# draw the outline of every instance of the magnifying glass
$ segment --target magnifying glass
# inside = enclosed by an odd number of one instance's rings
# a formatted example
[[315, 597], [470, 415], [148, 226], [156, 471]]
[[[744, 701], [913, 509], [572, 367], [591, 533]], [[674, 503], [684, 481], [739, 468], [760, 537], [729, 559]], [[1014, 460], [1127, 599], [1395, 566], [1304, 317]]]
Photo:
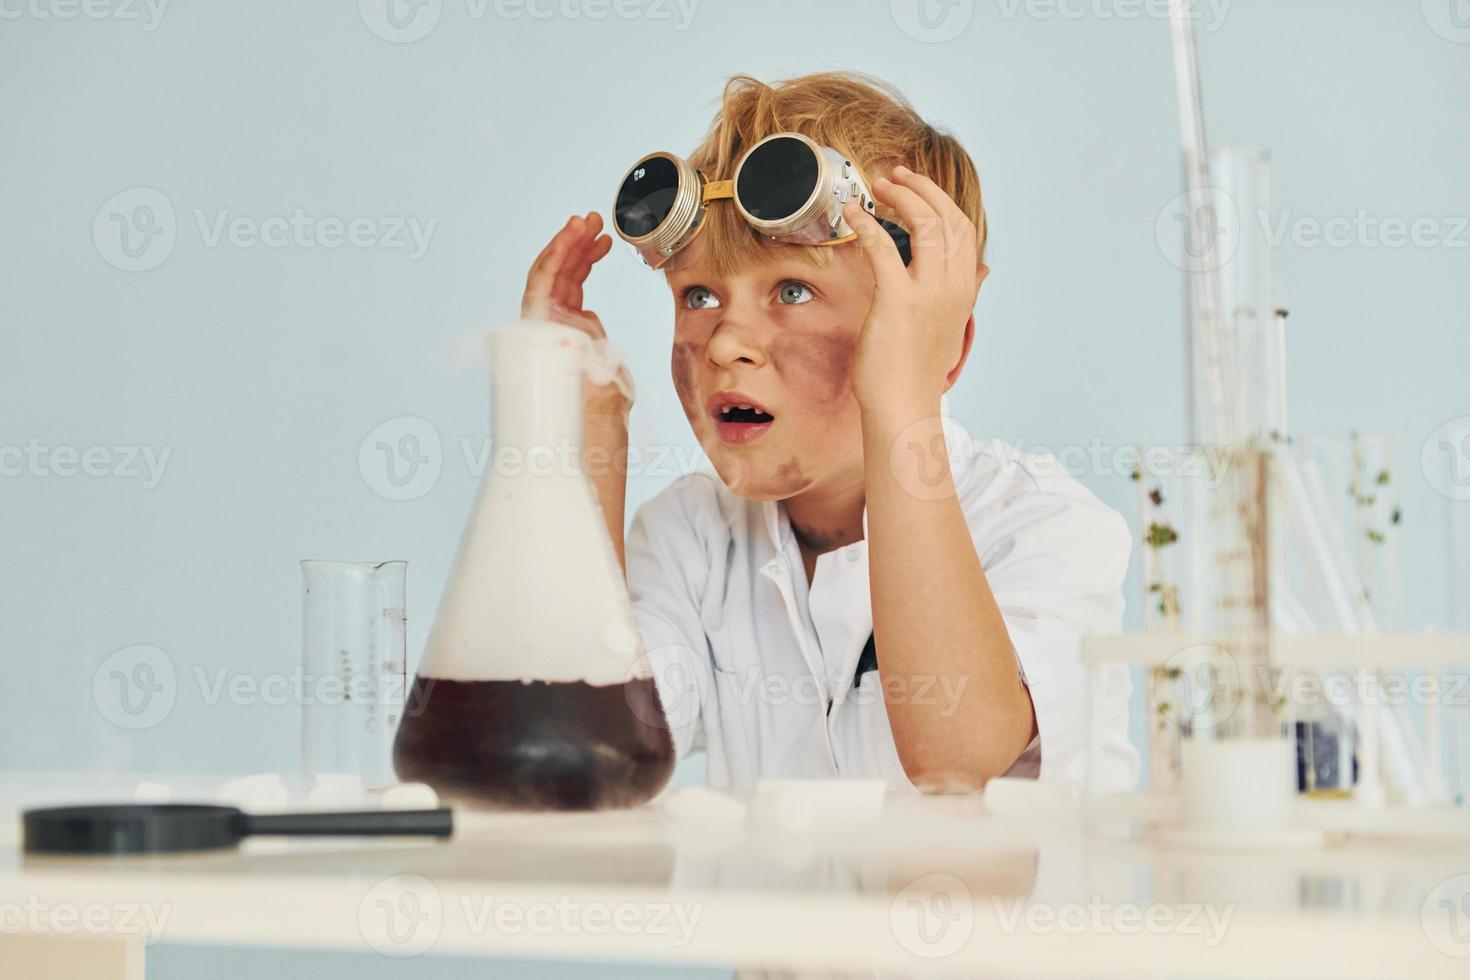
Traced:
[[256, 815], [229, 806], [181, 804], [122, 804], [118, 805], [53, 807], [23, 811], [23, 852], [30, 854], [135, 854], [197, 851], [236, 847], [247, 836], [412, 836], [449, 837], [452, 833], [451, 809], [279, 813]]

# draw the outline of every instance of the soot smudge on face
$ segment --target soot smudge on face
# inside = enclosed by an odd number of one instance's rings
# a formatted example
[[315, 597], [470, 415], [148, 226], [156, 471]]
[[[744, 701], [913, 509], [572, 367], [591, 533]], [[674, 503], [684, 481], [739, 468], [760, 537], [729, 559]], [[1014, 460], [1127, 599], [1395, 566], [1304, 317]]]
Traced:
[[850, 390], [851, 371], [855, 356], [857, 337], [846, 333], [829, 333], [781, 335], [772, 345], [772, 359], [778, 371], [793, 389], [804, 388], [813, 392], [821, 402], [831, 402], [839, 399]]
[[695, 345], [688, 342], [676, 342], [673, 346], [671, 358], [671, 368], [673, 383], [687, 419], [693, 428], [698, 415], [693, 382], [693, 363], [696, 356]]
[[779, 466], [776, 473], [774, 490], [783, 496], [790, 495], [807, 488], [811, 482], [803, 472], [798, 457], [794, 457]]

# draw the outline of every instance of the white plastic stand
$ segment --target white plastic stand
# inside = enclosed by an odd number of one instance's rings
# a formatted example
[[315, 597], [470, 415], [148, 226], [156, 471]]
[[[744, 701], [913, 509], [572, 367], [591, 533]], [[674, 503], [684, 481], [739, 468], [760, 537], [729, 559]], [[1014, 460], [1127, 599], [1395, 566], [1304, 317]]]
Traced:
[[1321, 845], [1324, 836], [1317, 830], [1293, 826], [1295, 747], [1286, 738], [1234, 738], [1186, 741], [1181, 747], [1183, 826], [1160, 830], [1161, 838], [1171, 844], [1212, 848], [1247, 849], [1297, 848]]

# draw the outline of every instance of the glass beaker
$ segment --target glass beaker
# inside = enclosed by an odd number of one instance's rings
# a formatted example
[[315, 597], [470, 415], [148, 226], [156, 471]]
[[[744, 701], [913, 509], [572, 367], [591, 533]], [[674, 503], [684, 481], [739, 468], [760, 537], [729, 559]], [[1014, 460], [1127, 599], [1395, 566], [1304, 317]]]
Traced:
[[359, 776], [365, 789], [382, 788], [396, 783], [391, 758], [393, 736], [402, 714], [406, 690], [405, 595], [406, 561], [367, 563], [314, 560], [300, 561], [303, 583], [302, 778], [308, 791], [320, 776]]
[[472, 806], [500, 809], [589, 809], [637, 805], [661, 789], [673, 773], [674, 751], [603, 516], [581, 462], [584, 365], [589, 337], [575, 329], [549, 324], [525, 324], [492, 332], [492, 455], [410, 693], [414, 709], [406, 714], [396, 739], [394, 760], [401, 779], [431, 784], [442, 798]]

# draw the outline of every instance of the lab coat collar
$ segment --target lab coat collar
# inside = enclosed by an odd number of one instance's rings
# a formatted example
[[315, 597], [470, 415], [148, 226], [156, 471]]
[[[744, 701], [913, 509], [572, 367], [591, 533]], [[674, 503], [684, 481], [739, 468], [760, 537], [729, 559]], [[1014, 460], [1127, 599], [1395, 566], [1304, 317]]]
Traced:
[[762, 523], [767, 535], [768, 542], [776, 553], [784, 552], [784, 535], [789, 525], [783, 515], [780, 501], [767, 501], [762, 502]]

